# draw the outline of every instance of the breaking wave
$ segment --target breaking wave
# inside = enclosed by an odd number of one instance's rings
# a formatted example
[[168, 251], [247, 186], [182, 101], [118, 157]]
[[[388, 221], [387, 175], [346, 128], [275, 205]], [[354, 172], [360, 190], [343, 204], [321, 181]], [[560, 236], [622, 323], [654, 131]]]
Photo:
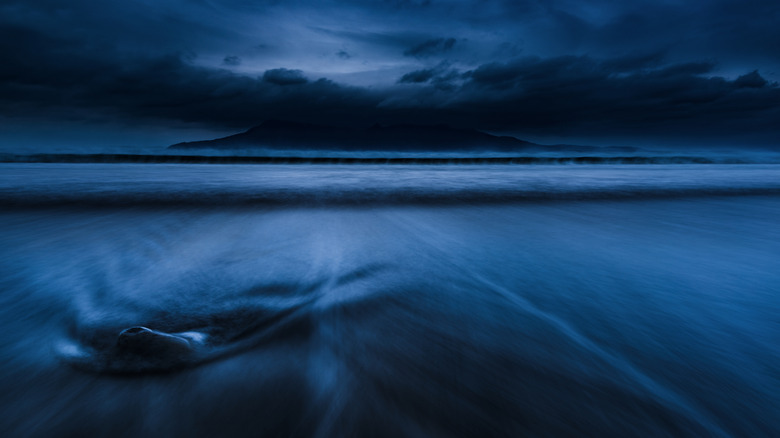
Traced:
[[501, 166], [489, 165], [457, 166], [415, 165], [411, 166], [379, 165], [352, 166], [346, 165], [225, 165], [161, 164], [15, 164], [3, 164], [3, 172], [0, 176], [0, 203], [10, 206], [177, 206], [244, 205], [290, 206], [440, 204], [517, 202], [528, 200], [654, 198], [696, 196], [765, 195], [780, 193], [780, 165], [621, 165], [539, 166]]

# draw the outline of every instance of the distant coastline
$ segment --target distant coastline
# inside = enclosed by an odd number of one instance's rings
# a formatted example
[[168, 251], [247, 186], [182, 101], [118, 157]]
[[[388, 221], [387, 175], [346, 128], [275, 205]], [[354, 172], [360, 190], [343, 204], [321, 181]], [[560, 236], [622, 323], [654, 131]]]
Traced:
[[120, 154], [32, 154], [28, 155], [0, 154], [0, 163], [121, 163], [154, 164], [323, 164], [350, 165], [467, 165], [471, 164], [480, 165], [489, 164], [502, 165], [551, 165], [636, 164], [751, 164], [757, 161], [740, 158], [713, 158], [697, 156], [566, 156], [553, 157], [533, 156], [468, 157], [350, 157], [328, 156], [316, 157], [294, 156], [234, 156], [188, 155]]
[[184, 142], [168, 146], [169, 150], [199, 150], [232, 151], [237, 154], [260, 150], [299, 151], [328, 151], [353, 153], [366, 152], [397, 153], [454, 153], [469, 154], [490, 152], [508, 154], [555, 153], [600, 155], [605, 153], [614, 154], [635, 154], [640, 150], [630, 146], [591, 146], [564, 144], [543, 145], [505, 135], [496, 135], [474, 129], [456, 128], [445, 125], [384, 125], [376, 124], [367, 128], [351, 128], [276, 120], [268, 120], [243, 132], [225, 137], [208, 140]]
[[169, 149], [189, 149], [248, 150], [260, 148], [281, 149], [327, 149], [347, 151], [402, 151], [407, 152], [418, 151], [461, 151], [470, 150], [521, 151], [535, 150], [539, 145], [509, 136], [498, 136], [473, 129], [454, 128], [444, 125], [384, 125], [376, 124], [367, 128], [353, 128], [303, 123], [284, 120], [268, 120], [243, 132], [218, 139], [178, 143], [170, 146]]

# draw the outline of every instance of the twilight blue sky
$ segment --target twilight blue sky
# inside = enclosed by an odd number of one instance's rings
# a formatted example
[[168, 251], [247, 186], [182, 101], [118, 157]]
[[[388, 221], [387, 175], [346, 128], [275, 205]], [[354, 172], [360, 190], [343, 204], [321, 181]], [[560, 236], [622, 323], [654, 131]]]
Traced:
[[510, 134], [532, 141], [597, 144], [672, 145], [780, 145], [780, 3], [773, 0], [614, 0], [344, 1], [322, 0], [259, 1], [241, 0], [0, 0], [0, 141], [3, 150], [41, 150], [83, 145], [89, 148], [164, 145], [180, 141], [209, 138], [243, 130], [270, 118], [364, 127], [376, 123], [442, 123]]

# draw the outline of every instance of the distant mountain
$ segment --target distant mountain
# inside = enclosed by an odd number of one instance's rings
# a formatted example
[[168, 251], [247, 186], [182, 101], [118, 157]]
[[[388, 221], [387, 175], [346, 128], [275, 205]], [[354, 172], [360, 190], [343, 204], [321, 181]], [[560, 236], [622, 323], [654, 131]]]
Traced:
[[497, 136], [472, 129], [461, 129], [440, 125], [393, 125], [387, 126], [375, 125], [369, 128], [347, 128], [274, 120], [269, 120], [245, 132], [213, 140], [186, 142], [171, 145], [169, 149], [226, 149], [230, 150], [259, 148], [309, 150], [376, 151], [428, 151], [435, 152], [477, 150], [504, 151], [526, 151], [530, 149], [537, 149], [538, 145], [509, 136]]

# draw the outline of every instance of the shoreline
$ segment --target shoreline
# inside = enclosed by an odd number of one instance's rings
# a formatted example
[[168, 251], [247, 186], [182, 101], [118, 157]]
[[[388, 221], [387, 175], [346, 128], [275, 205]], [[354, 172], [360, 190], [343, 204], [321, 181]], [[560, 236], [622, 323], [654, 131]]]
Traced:
[[590, 165], [597, 164], [772, 164], [741, 158], [714, 158], [681, 155], [669, 156], [595, 156], [591, 155], [552, 157], [530, 156], [474, 157], [344, 157], [334, 156], [316, 157], [294, 156], [248, 156], [177, 155], [133, 154], [32, 154], [28, 155], [0, 154], [0, 163], [90, 163], [165, 164], [344, 164], [435, 165], [468, 164], [539, 165], [574, 164]]

